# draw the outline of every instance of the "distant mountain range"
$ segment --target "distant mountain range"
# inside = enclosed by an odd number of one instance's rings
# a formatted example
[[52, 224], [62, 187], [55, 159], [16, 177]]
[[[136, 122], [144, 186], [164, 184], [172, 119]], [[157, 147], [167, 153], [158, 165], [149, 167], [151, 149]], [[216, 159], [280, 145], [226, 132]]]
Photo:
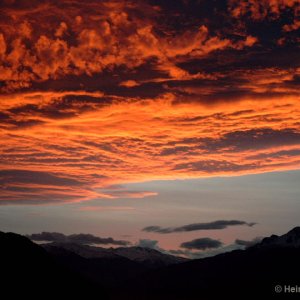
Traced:
[[106, 248], [96, 247], [85, 245], [80, 245], [72, 243], [51, 243], [41, 245], [55, 260], [68, 269], [76, 273], [80, 273], [90, 280], [95, 283], [100, 283], [110, 287], [117, 285], [125, 279], [127, 280], [135, 277], [152, 269], [156, 269], [170, 265], [183, 262], [188, 260], [183, 258], [165, 254], [153, 249], [138, 247], [134, 247]]
[[[19, 297], [43, 298], [47, 296], [70, 299], [76, 297], [103, 299], [107, 300], [122, 299], [140, 300], [161, 299], [183, 300], [196, 299], [246, 299], [250, 298], [271, 299], [277, 299], [295, 298], [300, 296], [300, 227], [296, 227], [284, 235], [265, 238], [258, 244], [245, 250], [237, 250], [212, 257], [194, 260], [189, 260], [161, 253], [153, 249], [139, 247], [103, 248], [67, 243], [55, 243], [39, 245], [20, 235], [0, 232], [0, 240], [1, 292], [9, 294], [10, 298]], [[291, 288], [299, 286], [299, 293], [291, 292]], [[284, 290], [278, 293], [278, 285]]]
[[139, 263], [144, 266], [151, 269], [166, 266], [183, 262], [188, 261], [188, 259], [171, 255], [165, 254], [154, 249], [147, 248], [135, 246], [136, 247], [105, 248], [86, 245], [71, 243], [51, 243], [40, 245], [50, 253], [54, 254], [58, 254], [60, 248], [74, 253], [85, 258], [90, 259], [109, 259], [113, 260], [116, 259], [125, 258], [131, 261]]
[[269, 237], [264, 238], [261, 242], [255, 245], [255, 249], [256, 248], [276, 247], [300, 247], [300, 227], [295, 227], [295, 228], [289, 231], [288, 233], [281, 236], [273, 235]]

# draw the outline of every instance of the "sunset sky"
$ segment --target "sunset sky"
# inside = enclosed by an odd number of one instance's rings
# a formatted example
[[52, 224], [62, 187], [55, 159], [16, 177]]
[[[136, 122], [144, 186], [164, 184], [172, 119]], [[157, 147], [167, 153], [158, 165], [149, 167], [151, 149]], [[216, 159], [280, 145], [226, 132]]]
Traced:
[[184, 255], [202, 255], [203, 251], [222, 251], [237, 246], [236, 238], [247, 242], [261, 236], [284, 233], [299, 224], [300, 210], [300, 0], [147, 0], [124, 1], [34, 0], [2, 0], [0, 7], [0, 230], [27, 234], [44, 232], [58, 232], [66, 235], [83, 233], [126, 241], [132, 245], [146, 245]]

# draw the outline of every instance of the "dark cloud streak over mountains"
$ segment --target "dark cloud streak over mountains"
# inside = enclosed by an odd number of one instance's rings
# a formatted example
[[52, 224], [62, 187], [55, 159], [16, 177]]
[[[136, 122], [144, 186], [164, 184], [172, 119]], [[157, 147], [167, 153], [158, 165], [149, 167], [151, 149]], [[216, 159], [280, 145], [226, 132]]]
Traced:
[[218, 220], [216, 221], [205, 223], [198, 223], [190, 224], [178, 227], [171, 227], [163, 228], [159, 226], [150, 226], [143, 228], [143, 231], [148, 232], [152, 232], [165, 234], [177, 232], [185, 232], [201, 230], [219, 230], [224, 229], [230, 226], [235, 226], [244, 225], [252, 227], [257, 223], [248, 223], [244, 221], [236, 220]]
[[200, 238], [191, 241], [182, 243], [180, 247], [182, 248], [189, 249], [203, 250], [215, 248], [218, 248], [222, 246], [222, 242], [209, 238]]
[[107, 245], [113, 245], [126, 246], [130, 244], [130, 242], [122, 240], [116, 240], [110, 237], [106, 238], [99, 237], [91, 234], [79, 234], [65, 235], [61, 233], [53, 232], [41, 232], [43, 233], [39, 233], [28, 235], [27, 236], [28, 238], [34, 241], [52, 242], [65, 243], [71, 243], [88, 245], [92, 244]]

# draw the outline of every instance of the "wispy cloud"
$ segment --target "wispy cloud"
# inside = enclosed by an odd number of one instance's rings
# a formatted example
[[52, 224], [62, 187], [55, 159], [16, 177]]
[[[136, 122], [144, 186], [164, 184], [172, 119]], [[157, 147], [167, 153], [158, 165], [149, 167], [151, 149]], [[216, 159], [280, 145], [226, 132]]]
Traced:
[[213, 239], [209, 238], [205, 237], [207, 238], [203, 238], [195, 239], [191, 241], [185, 242], [180, 245], [181, 248], [189, 249], [194, 250], [194, 249], [198, 250], [202, 250], [218, 248], [222, 246], [222, 242], [221, 242], [218, 240]]
[[81, 233], [79, 234], [65, 235], [61, 233], [53, 232], [40, 232], [42, 233], [30, 234], [32, 235], [27, 235], [27, 237], [34, 241], [55, 242], [71, 243], [82, 244], [87, 244], [87, 245], [91, 244], [108, 245], [108, 244], [113, 245], [125, 246], [130, 244], [130, 242], [122, 240], [116, 240], [110, 237], [106, 238], [95, 236], [91, 234], [85, 234]]
[[131, 211], [136, 209], [134, 207], [126, 206], [83, 206], [79, 208], [80, 211], [89, 212], [94, 212], [117, 211]]
[[185, 225], [178, 227], [166, 227], [166, 228], [158, 226], [150, 226], [143, 228], [143, 231], [148, 232], [153, 232], [157, 233], [166, 234], [178, 232], [186, 232], [202, 230], [219, 230], [224, 229], [230, 226], [248, 226], [252, 227], [257, 223], [249, 223], [244, 221], [236, 220], [218, 220], [216, 221], [205, 223], [196, 223]]
[[246, 248], [250, 247], [258, 243], [262, 240], [262, 237], [255, 237], [255, 238], [251, 240], [247, 240], [237, 239], [235, 240], [235, 244], [242, 246]]

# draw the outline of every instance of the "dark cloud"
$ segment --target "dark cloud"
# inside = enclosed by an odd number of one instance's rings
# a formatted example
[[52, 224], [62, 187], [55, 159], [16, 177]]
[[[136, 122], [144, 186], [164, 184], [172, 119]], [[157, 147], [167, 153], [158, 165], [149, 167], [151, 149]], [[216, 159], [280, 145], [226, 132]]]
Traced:
[[43, 232], [35, 234], [27, 235], [27, 237], [35, 241], [41, 241], [58, 242], [62, 242], [66, 240], [66, 236], [64, 234], [56, 232]]
[[48, 103], [42, 104], [41, 103], [33, 104], [18, 105], [6, 111], [0, 119], [4, 122], [10, 123], [19, 127], [23, 125], [31, 126], [42, 123], [44, 121], [31, 119], [23, 121], [17, 121], [18, 116], [21, 115], [24, 117], [28, 116], [32, 117], [35, 116], [36, 118], [40, 117], [52, 119], [59, 119], [70, 118], [75, 117], [82, 113], [90, 111], [96, 108], [99, 109], [113, 103], [113, 99], [111, 97], [98, 95], [89, 95], [88, 92], [81, 92], [82, 94], [74, 92], [75, 93], [69, 92], [65, 95], [62, 92], [62, 95], [54, 95], [49, 99]]
[[217, 73], [221, 71], [226, 76], [217, 80], [219, 81], [210, 83], [219, 86], [218, 82], [221, 84], [225, 82], [229, 83], [233, 86], [238, 86], [241, 82], [241, 78], [237, 76], [234, 76], [234, 70], [241, 70], [248, 71], [267, 70], [273, 68], [286, 69], [293, 70], [300, 65], [300, 59], [298, 53], [298, 46], [292, 46], [267, 48], [261, 47], [255, 47], [255, 49], [246, 49], [242, 51], [235, 49], [224, 49], [221, 53], [220, 51], [211, 53], [207, 56], [182, 62], [178, 65], [191, 73], [197, 73], [200, 69], [205, 72], [210, 73]]
[[26, 183], [46, 185], [63, 186], [75, 186], [82, 185], [83, 182], [71, 178], [65, 177], [60, 174], [37, 171], [22, 170], [14, 169], [9, 169], [5, 170], [0, 170], [0, 183], [4, 185], [4, 184], [15, 183], [21, 183], [26, 184]]
[[236, 220], [218, 220], [216, 221], [205, 223], [195, 223], [182, 226], [178, 227], [173, 227], [165, 228], [158, 226], [150, 226], [143, 228], [143, 231], [150, 232], [160, 233], [164, 234], [178, 232], [185, 232], [201, 230], [219, 230], [224, 229], [230, 226], [237, 226], [244, 225], [252, 227], [257, 223], [248, 223], [244, 221]]
[[147, 248], [154, 249], [161, 252], [165, 254], [178, 256], [190, 259], [194, 259], [217, 255], [218, 254], [236, 249], [239, 246], [233, 245], [221, 246], [223, 245], [220, 241], [212, 239], [207, 237], [208, 238], [204, 238], [196, 239], [192, 241], [181, 243], [180, 247], [184, 249], [174, 249], [169, 250], [161, 248], [157, 240], [145, 239], [140, 239], [136, 246]]
[[216, 248], [198, 249], [191, 249], [183, 248], [185, 249], [168, 250], [169, 254], [181, 256], [192, 259], [197, 259], [214, 256], [222, 253], [229, 252], [239, 249], [243, 248], [244, 247], [236, 244], [230, 244], [228, 245], [220, 245], [222, 246]]
[[79, 178], [79, 176], [70, 176], [70, 175], [53, 172], [49, 172], [11, 169], [0, 170], [0, 191], [1, 189], [0, 205], [5, 204], [33, 204], [54, 203], [76, 201], [82, 201], [92, 192], [87, 184], [93, 180], [90, 178]]
[[250, 247], [261, 242], [262, 238], [263, 237], [257, 237], [251, 240], [248, 240], [236, 239], [235, 242], [236, 245], [242, 246], [246, 248]]
[[292, 150], [286, 150], [278, 151], [267, 153], [263, 153], [252, 155], [247, 157], [247, 159], [263, 159], [278, 158], [291, 157], [300, 155], [300, 149], [294, 149]]
[[191, 241], [185, 242], [180, 245], [181, 248], [189, 249], [204, 250], [209, 249], [218, 248], [222, 246], [222, 242], [221, 242], [218, 240], [213, 239], [206, 237], [207, 238], [203, 238], [195, 239]]
[[27, 236], [29, 239], [36, 241], [59, 242], [69, 243], [84, 244], [96, 244], [109, 245], [107, 244], [125, 246], [130, 244], [130, 242], [122, 240], [116, 240], [110, 237], [106, 238], [102, 238], [91, 234], [79, 234], [65, 235], [61, 233], [53, 232], [44, 232], [40, 233], [28, 235]]
[[291, 145], [300, 143], [300, 133], [292, 128], [288, 128], [281, 130], [276, 130], [269, 128], [264, 129], [256, 129], [244, 131], [234, 131], [224, 135], [220, 140], [212, 141], [207, 143], [207, 149], [221, 149], [227, 147], [234, 147], [238, 151], [250, 149], [260, 149], [277, 146], [287, 145]]
[[258, 168], [258, 166], [254, 164], [249, 164], [245, 163], [241, 164], [232, 163], [224, 160], [218, 161], [220, 160], [200, 160], [200, 161], [184, 163], [175, 165], [174, 170], [182, 170], [197, 171], [210, 172], [208, 173], [221, 171], [233, 172], [251, 170]]
[[38, 125], [42, 125], [46, 123], [45, 122], [41, 120], [35, 118], [31, 115], [28, 115], [28, 118], [26, 119], [19, 120], [15, 118], [15, 115], [7, 111], [8, 112], [0, 112], [0, 128], [6, 129], [8, 125], [11, 129], [19, 129], [26, 128]]
[[[256, 149], [257, 150], [269, 148], [286, 145], [296, 145], [300, 143], [300, 135], [299, 131], [293, 128], [288, 128], [280, 130], [275, 130], [271, 128], [262, 128], [260, 129], [256, 129], [240, 131], [233, 131], [225, 134], [219, 138], [188, 138], [177, 141], [169, 145], [172, 147], [167, 147], [162, 150], [160, 154], [165, 156], [174, 154], [190, 152], [201, 150], [209, 153], [220, 152], [237, 152]], [[215, 168], [237, 169], [246, 169], [256, 167], [252, 165], [238, 165], [224, 161], [210, 160], [202, 160], [204, 161], [192, 162], [190, 163], [190, 167], [198, 169], [209, 170], [215, 166]], [[226, 120], [231, 116], [221, 114], [213, 117]], [[184, 168], [188, 167], [188, 164], [180, 164], [175, 167], [178, 168]], [[182, 144], [185, 146], [176, 146], [176, 144]], [[189, 122], [189, 120], [182, 120], [182, 122]], [[206, 120], [210, 120], [208, 116]], [[194, 122], [195, 120], [190, 121]]]

